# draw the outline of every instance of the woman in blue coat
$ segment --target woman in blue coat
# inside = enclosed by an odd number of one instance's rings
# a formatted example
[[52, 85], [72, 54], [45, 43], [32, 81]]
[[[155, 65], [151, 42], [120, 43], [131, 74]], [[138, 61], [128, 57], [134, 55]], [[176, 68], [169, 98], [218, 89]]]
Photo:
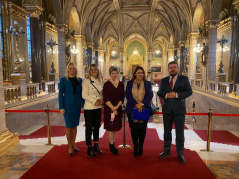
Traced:
[[77, 131], [77, 126], [79, 125], [79, 121], [81, 112], [81, 107], [83, 106], [84, 102], [82, 98], [82, 80], [81, 78], [77, 78], [77, 70], [75, 64], [71, 63], [68, 63], [66, 70], [66, 76], [60, 79], [59, 92], [59, 105], [60, 113], [65, 115], [64, 116], [66, 128], [66, 135], [68, 143], [68, 154], [69, 156], [73, 156], [73, 149], [75, 152], [79, 152], [79, 149], [77, 148], [75, 143]]
[[135, 157], [143, 155], [143, 147], [144, 141], [146, 134], [146, 129], [148, 121], [143, 121], [132, 119], [133, 112], [134, 108], [137, 108], [140, 113], [142, 110], [142, 108], [146, 108], [150, 109], [151, 101], [153, 97], [153, 93], [150, 81], [146, 81], [145, 72], [143, 68], [139, 66], [137, 66], [133, 74], [132, 79], [127, 83], [126, 92], [126, 96], [127, 102], [125, 111], [126, 111], [130, 129], [131, 127], [131, 135], [134, 147], [134, 152], [133, 154]]

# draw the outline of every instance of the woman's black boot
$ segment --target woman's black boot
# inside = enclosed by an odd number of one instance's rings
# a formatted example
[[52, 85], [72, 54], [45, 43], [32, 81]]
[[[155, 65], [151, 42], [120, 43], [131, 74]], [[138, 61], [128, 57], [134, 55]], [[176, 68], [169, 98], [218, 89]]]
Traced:
[[143, 154], [143, 145], [141, 144], [139, 144], [139, 147], [138, 156], [142, 156]]
[[118, 150], [115, 148], [114, 144], [109, 144], [110, 149], [110, 153], [111, 152], [116, 155], [118, 154]]
[[134, 147], [134, 154], [133, 152], [134, 157], [137, 157], [138, 155], [138, 143], [136, 144], [135, 142]]
[[94, 152], [92, 146], [89, 146], [87, 150], [87, 154], [94, 158], [97, 158], [97, 156]]
[[99, 148], [98, 143], [95, 143], [94, 146], [94, 151], [98, 153], [99, 154], [103, 154], [103, 153]]

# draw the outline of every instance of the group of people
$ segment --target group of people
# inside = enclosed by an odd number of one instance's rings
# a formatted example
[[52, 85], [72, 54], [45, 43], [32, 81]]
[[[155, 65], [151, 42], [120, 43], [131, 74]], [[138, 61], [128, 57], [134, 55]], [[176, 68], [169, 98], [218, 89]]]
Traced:
[[[103, 84], [97, 65], [91, 64], [88, 70], [88, 76], [83, 80], [77, 77], [77, 70], [75, 64], [69, 63], [67, 66], [65, 77], [61, 78], [59, 88], [59, 105], [60, 113], [64, 114], [66, 129], [66, 134], [68, 145], [68, 155], [73, 157], [73, 152], [80, 152], [75, 143], [76, 141], [77, 127], [79, 124], [81, 109], [84, 108], [85, 126], [85, 135], [88, 155], [94, 158], [103, 153], [99, 147], [99, 130], [101, 123], [101, 110], [104, 105], [104, 128], [107, 131], [109, 140], [109, 148], [111, 153], [117, 155], [118, 151], [115, 145], [116, 132], [122, 128], [122, 107], [125, 97], [127, 101], [125, 110], [127, 116], [134, 148], [133, 153], [135, 157], [143, 155], [143, 146], [146, 134], [148, 120], [138, 120], [133, 118], [133, 112], [135, 108], [141, 113], [143, 108], [150, 109], [153, 96], [151, 82], [146, 80], [145, 70], [138, 65], [133, 73], [131, 80], [127, 82], [126, 91], [123, 83], [119, 81], [119, 72], [117, 67], [111, 66], [109, 70], [110, 79]], [[164, 152], [159, 155], [160, 158], [164, 158], [170, 155], [170, 149], [172, 138], [171, 134], [173, 122], [175, 120], [176, 134], [176, 141], [177, 157], [181, 163], [186, 163], [183, 156], [184, 144], [184, 125], [186, 109], [185, 104], [185, 99], [191, 95], [192, 91], [188, 78], [178, 74], [178, 63], [173, 61], [168, 64], [168, 69], [170, 76], [162, 79], [160, 88], [157, 94], [164, 99], [163, 109], [164, 133]], [[92, 132], [94, 145], [92, 145]]]

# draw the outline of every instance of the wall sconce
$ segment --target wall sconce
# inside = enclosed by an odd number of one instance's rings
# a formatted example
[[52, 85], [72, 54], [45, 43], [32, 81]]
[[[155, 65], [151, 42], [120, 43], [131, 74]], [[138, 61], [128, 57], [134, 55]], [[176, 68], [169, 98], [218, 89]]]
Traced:
[[99, 62], [103, 62], [103, 58], [101, 57], [99, 57]]
[[111, 52], [112, 56], [115, 56], [116, 55], [116, 51], [114, 50]]
[[155, 52], [157, 55], [160, 54], [160, 50], [156, 50]]
[[196, 44], [198, 45], [193, 49], [193, 52], [200, 53], [202, 51], [203, 47], [200, 47], [200, 44]]
[[174, 57], [173, 56], [168, 59], [170, 61], [174, 61]]
[[75, 54], [79, 53], [79, 50], [75, 48], [77, 47], [73, 46], [73, 48], [71, 50], [72, 53]]

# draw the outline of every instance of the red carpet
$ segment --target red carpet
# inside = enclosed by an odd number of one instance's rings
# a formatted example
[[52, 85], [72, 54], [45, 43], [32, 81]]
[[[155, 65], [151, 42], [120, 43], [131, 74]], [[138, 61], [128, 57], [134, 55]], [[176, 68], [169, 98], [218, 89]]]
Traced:
[[[235, 145], [239, 146], [239, 138], [231, 133], [227, 131], [220, 131], [212, 130], [211, 133], [211, 142], [222, 143], [222, 144]], [[207, 141], [207, 130], [194, 130], [197, 134], [203, 141]]]
[[[187, 164], [181, 164], [177, 161], [176, 156], [175, 146], [172, 146], [172, 155], [164, 159], [158, 158], [158, 154], [163, 151], [163, 141], [159, 140], [155, 129], [147, 129], [147, 135], [145, 141], [143, 157], [133, 157], [133, 149], [119, 149], [119, 155], [115, 156], [110, 153], [108, 146], [108, 140], [106, 132], [99, 144], [101, 149], [105, 153], [94, 159], [86, 155], [86, 149], [85, 142], [76, 143], [80, 150], [79, 154], [75, 152], [73, 157], [69, 157], [67, 154], [67, 146], [65, 145], [53, 147], [50, 151], [31, 168], [20, 178], [26, 179], [51, 178], [101, 178], [105, 179], [132, 178], [130, 179], [139, 178], [157, 178], [178, 179], [191, 178], [198, 179], [205, 178], [209, 179], [215, 177], [200, 158], [197, 153], [186, 149], [184, 155], [187, 161]], [[122, 129], [117, 135], [116, 146], [122, 143]], [[127, 128], [127, 144], [132, 145], [128, 127]]]
[[[34, 132], [29, 135], [21, 135], [20, 134], [19, 139], [26, 139], [41, 138], [47, 138], [47, 126], [43, 126], [43, 127]], [[65, 136], [66, 130], [65, 126], [51, 126], [51, 137], [54, 137]]]

